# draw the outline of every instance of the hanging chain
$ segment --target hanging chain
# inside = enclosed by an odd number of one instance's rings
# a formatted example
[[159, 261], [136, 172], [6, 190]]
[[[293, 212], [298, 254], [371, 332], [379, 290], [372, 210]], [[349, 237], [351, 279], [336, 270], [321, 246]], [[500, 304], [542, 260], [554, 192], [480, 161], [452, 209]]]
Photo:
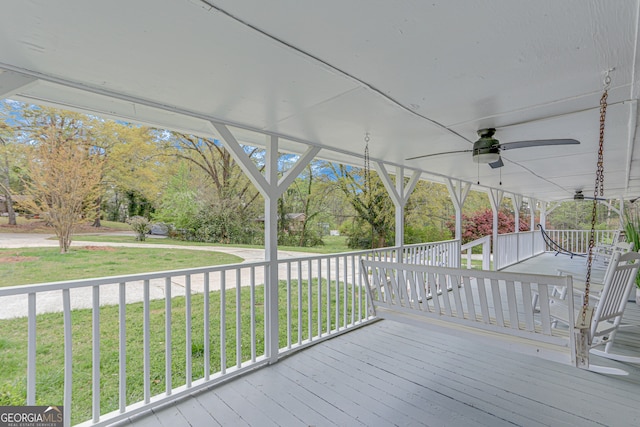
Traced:
[[600, 102], [600, 120], [599, 143], [597, 166], [594, 191], [594, 197], [592, 211], [591, 228], [589, 242], [587, 266], [587, 271], [585, 283], [585, 290], [583, 302], [582, 319], [585, 323], [587, 310], [589, 306], [589, 298], [591, 271], [593, 256], [593, 248], [595, 244], [595, 228], [598, 202], [597, 199], [598, 195], [604, 196], [604, 169], [603, 150], [605, 123], [607, 106], [608, 90], [611, 80], [607, 72], [604, 82], [604, 90]]
[[365, 142], [364, 161], [364, 193], [365, 201], [368, 206], [369, 214], [369, 219], [371, 223], [371, 246], [372, 252], [375, 246], [374, 241], [375, 234], [373, 224], [371, 221], [373, 214], [372, 200], [371, 193], [372, 190], [371, 185], [371, 172], [370, 165], [369, 148], [369, 144], [370, 138], [368, 133], [366, 133], [364, 138]]
[[366, 133], [364, 138], [365, 142], [364, 159], [364, 188], [365, 194], [369, 195], [370, 187], [370, 165], [369, 148], [369, 144], [370, 138], [368, 133]]

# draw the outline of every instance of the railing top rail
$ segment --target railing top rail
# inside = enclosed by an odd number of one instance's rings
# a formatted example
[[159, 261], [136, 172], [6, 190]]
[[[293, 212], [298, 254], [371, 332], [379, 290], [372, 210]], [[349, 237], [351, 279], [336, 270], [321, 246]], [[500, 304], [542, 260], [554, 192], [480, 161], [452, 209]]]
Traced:
[[[325, 254], [312, 254], [303, 256], [287, 258], [282, 258], [278, 260], [278, 263], [284, 263], [297, 262], [301, 260], [308, 261], [314, 261], [320, 259], [334, 258], [348, 256], [356, 256], [361, 255], [365, 256], [377, 253], [387, 252], [401, 249], [401, 246], [392, 246], [390, 247], [386, 247], [371, 249]], [[450, 240], [403, 245], [402, 248], [406, 249], [423, 247], [426, 246], [435, 246], [455, 243], [459, 241], [454, 239]]]
[[233, 271], [233, 270], [267, 266], [267, 261], [231, 264], [215, 266], [202, 267], [186, 269], [134, 274], [130, 275], [111, 276], [105, 277], [52, 282], [48, 283], [12, 286], [0, 288], [0, 297], [23, 294], [77, 288], [91, 286], [97, 286], [136, 281], [151, 280], [172, 277], [222, 271]]
[[[550, 232], [571, 232], [573, 233], [578, 232], [589, 233], [592, 231], [589, 229], [553, 229], [545, 228], [545, 231]], [[595, 232], [598, 233], [614, 233], [618, 231], [620, 231], [620, 229], [596, 229]]]
[[498, 234], [498, 237], [509, 236], [514, 235], [518, 235], [529, 234], [527, 233], [533, 234], [537, 232], [534, 230], [529, 230], [527, 231], [522, 231], [515, 233], [517, 232], [502, 233]]
[[478, 239], [476, 239], [461, 246], [461, 250], [465, 250], [471, 248], [471, 247], [479, 245], [491, 240], [491, 236], [487, 235]]
[[403, 264], [392, 262], [363, 260], [362, 263], [365, 267], [379, 267], [392, 270], [400, 269], [427, 273], [479, 278], [480, 279], [507, 280], [548, 285], [551, 286], [572, 286], [572, 276], [568, 275], [555, 275], [506, 272], [470, 269], [462, 269], [416, 264]]

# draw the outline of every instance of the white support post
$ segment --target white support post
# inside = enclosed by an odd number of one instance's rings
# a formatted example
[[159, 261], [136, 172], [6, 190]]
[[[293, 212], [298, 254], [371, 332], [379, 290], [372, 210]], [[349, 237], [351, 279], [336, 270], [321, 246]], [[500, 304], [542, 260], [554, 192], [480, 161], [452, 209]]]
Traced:
[[277, 361], [279, 343], [278, 288], [277, 225], [278, 221], [277, 208], [278, 197], [276, 184], [278, 179], [278, 139], [274, 137], [268, 137], [266, 146], [267, 150], [265, 164], [265, 174], [268, 184], [265, 189], [264, 203], [265, 231], [265, 261], [269, 262], [268, 276], [265, 281], [266, 291], [266, 303], [265, 322], [268, 326], [266, 330], [265, 347], [267, 357], [272, 364]]
[[490, 189], [489, 194], [489, 200], [492, 208], [493, 214], [493, 223], [492, 230], [493, 232], [492, 239], [494, 265], [492, 269], [497, 270], [498, 258], [499, 251], [498, 244], [498, 217], [499, 209], [503, 199], [504, 195], [504, 191], [494, 189]]
[[546, 208], [549, 206], [547, 202], [540, 201], [540, 223], [542, 227], [546, 229], [546, 216], [559, 206], [557, 203], [551, 206], [550, 210]]
[[529, 202], [530, 220], [530, 231], [535, 231], [535, 214], [536, 210], [537, 200], [533, 198], [529, 198]]
[[536, 247], [535, 230], [536, 232], [535, 225], [535, 214], [536, 210], [537, 200], [533, 198], [529, 198], [529, 205], [530, 223], [529, 230], [533, 233], [533, 237], [531, 240], [532, 247], [531, 248], [531, 254], [535, 254]]
[[455, 182], [448, 177], [445, 182], [447, 186], [451, 200], [452, 200], [455, 210], [455, 240], [461, 240], [462, 230], [462, 208], [471, 188], [471, 184], [460, 181]]
[[620, 196], [619, 201], [619, 206], [620, 208], [618, 212], [619, 214], [619, 223], [618, 228], [620, 229], [624, 229], [625, 220], [624, 196]]
[[225, 146], [250, 180], [264, 197], [265, 237], [265, 259], [269, 264], [267, 277], [265, 277], [265, 286], [267, 290], [265, 320], [266, 325], [265, 354], [272, 364], [278, 360], [279, 351], [278, 278], [277, 203], [278, 199], [295, 179], [320, 151], [320, 147], [309, 147], [300, 157], [294, 165], [282, 178], [278, 181], [278, 138], [274, 136], [267, 136], [266, 147], [265, 170], [263, 175], [242, 148], [234, 136], [225, 125], [219, 123], [211, 122], [220, 135]]
[[375, 162], [374, 166], [394, 204], [395, 208], [395, 246], [400, 247], [401, 253], [404, 242], [404, 208], [420, 177], [420, 172], [414, 171], [407, 185], [405, 187], [404, 178], [404, 168], [400, 167], [396, 167], [396, 181], [394, 185], [384, 165], [380, 162]]

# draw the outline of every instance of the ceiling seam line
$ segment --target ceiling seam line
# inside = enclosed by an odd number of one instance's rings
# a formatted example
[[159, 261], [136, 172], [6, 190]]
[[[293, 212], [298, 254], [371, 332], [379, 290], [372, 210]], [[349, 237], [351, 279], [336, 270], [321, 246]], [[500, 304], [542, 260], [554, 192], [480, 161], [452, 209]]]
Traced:
[[358, 83], [386, 99], [403, 110], [432, 124], [439, 128], [448, 132], [472, 144], [473, 142], [459, 133], [445, 125], [437, 121], [419, 113], [406, 106], [402, 103], [371, 84], [340, 68], [319, 57], [312, 54], [267, 32], [219, 7], [206, 0], [199, 0], [208, 6], [212, 9], [222, 14], [244, 26], [276, 42], [309, 58]]

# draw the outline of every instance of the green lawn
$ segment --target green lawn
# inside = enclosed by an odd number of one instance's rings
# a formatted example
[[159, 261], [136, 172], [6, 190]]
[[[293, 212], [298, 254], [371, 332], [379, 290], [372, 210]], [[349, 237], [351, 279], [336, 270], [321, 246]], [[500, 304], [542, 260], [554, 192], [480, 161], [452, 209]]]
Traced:
[[[37, 388], [36, 405], [62, 405], [63, 387], [63, 317], [61, 313], [37, 315]], [[0, 320], [0, 358], [2, 365], [0, 372], [0, 405], [23, 405], [26, 397], [27, 318]], [[92, 346], [91, 309], [72, 311], [73, 372], [72, 424], [78, 423], [91, 418], [91, 354]], [[118, 306], [105, 306], [100, 308], [100, 336], [101, 348], [100, 369], [101, 409], [102, 414], [118, 409]], [[135, 303], [126, 305], [127, 404], [143, 400], [143, 303]], [[222, 357], [220, 341], [221, 317], [221, 292], [210, 292], [211, 372], [218, 372], [224, 359], [227, 367], [236, 366], [236, 289], [229, 289], [225, 295], [227, 341], [225, 348], [226, 357]], [[155, 300], [150, 305], [151, 355], [150, 379], [152, 396], [165, 390], [165, 300]], [[186, 343], [185, 332], [185, 297], [174, 297], [172, 301], [172, 386], [176, 387], [185, 384]], [[196, 293], [192, 298], [192, 336], [191, 353], [193, 360], [192, 380], [202, 378], [204, 374], [204, 328], [203, 324], [204, 296]], [[242, 288], [240, 296], [241, 332], [241, 360], [246, 361], [251, 359], [250, 315], [251, 311], [250, 289]], [[301, 286], [302, 312], [302, 324], [297, 324], [298, 312], [295, 303], [292, 308], [291, 334], [295, 343], [300, 327], [303, 339], [309, 338], [307, 318], [308, 284], [303, 281]], [[257, 286], [255, 292], [256, 344], [258, 356], [264, 353], [264, 287]], [[281, 281], [279, 294], [280, 304], [280, 347], [287, 346], [286, 295], [286, 284]], [[340, 303], [346, 297], [349, 317], [352, 303], [351, 287], [331, 282], [332, 305], [335, 309], [336, 292], [340, 291]], [[312, 295], [312, 334], [317, 334], [318, 304], [318, 286], [314, 279]], [[327, 332], [326, 302], [327, 282], [323, 280], [322, 329]], [[293, 280], [291, 288], [291, 301], [298, 301], [298, 284]], [[329, 317], [331, 330], [337, 327], [333, 310]], [[358, 306], [357, 298], [353, 303]]]
[[177, 250], [159, 247], [139, 248], [86, 246], [88, 247], [74, 247], [68, 254], [60, 254], [58, 248], [36, 248], [0, 249], [0, 287], [57, 281], [140, 273], [236, 263], [243, 261], [239, 257], [218, 252], [193, 250]]

